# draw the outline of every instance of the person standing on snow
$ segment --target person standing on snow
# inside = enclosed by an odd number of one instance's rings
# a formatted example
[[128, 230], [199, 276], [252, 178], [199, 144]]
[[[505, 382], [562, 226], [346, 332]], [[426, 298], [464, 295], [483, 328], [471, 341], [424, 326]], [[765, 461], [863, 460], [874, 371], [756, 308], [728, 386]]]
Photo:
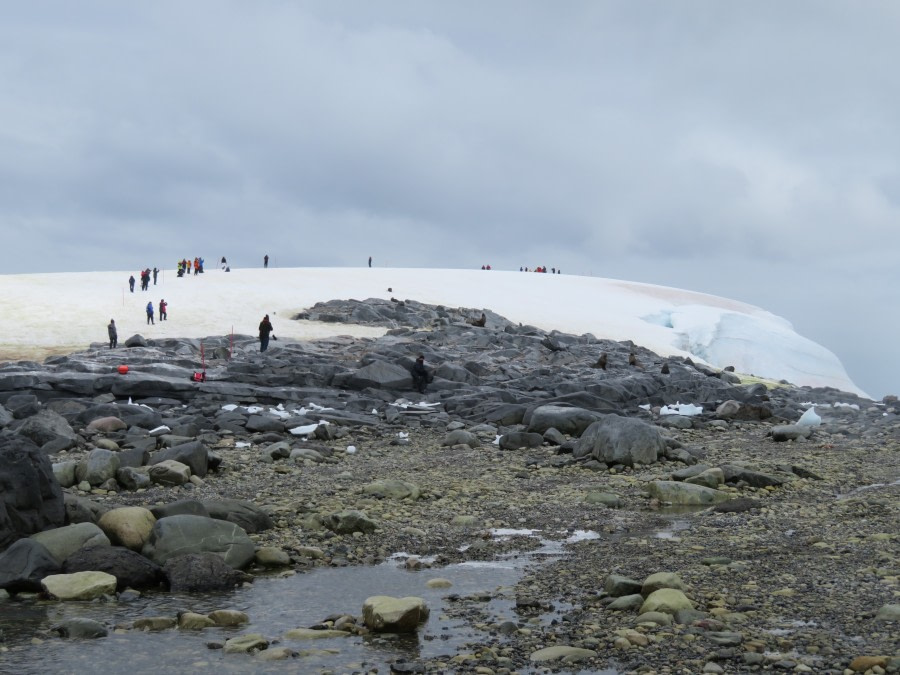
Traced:
[[112, 349], [117, 347], [117, 329], [115, 323], [112, 318], [108, 326], [109, 348]]
[[163, 321], [167, 320], [167, 304], [165, 300], [161, 298], [159, 305], [159, 321]]
[[266, 314], [259, 325], [260, 352], [264, 352], [268, 349], [269, 338], [270, 334], [274, 332], [273, 326], [269, 319], [268, 313]]
[[147, 320], [147, 324], [155, 324], [154, 319], [154, 309], [152, 301], [148, 301], [146, 308]]
[[135, 284], [135, 279], [133, 275], [132, 274], [129, 278], [128, 283], [129, 281], [130, 292], [133, 293]]
[[157, 267], [154, 267], [152, 272], [153, 276], [153, 285], [157, 285], [157, 279], [159, 271]]
[[266, 254], [264, 257], [264, 268], [267, 268], [268, 266], [269, 260], [269, 256]]

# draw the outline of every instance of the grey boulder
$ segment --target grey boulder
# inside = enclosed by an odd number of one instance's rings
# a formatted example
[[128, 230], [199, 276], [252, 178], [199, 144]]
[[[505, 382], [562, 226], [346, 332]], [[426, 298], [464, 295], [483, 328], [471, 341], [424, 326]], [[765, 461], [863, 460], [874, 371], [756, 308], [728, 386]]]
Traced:
[[244, 530], [235, 524], [220, 520], [191, 515], [176, 515], [159, 519], [154, 526], [147, 543], [142, 550], [142, 554], [161, 566], [172, 558], [190, 553], [214, 553], [222, 557], [231, 568], [240, 569], [253, 560], [255, 553], [255, 545]]
[[573, 458], [578, 459], [592, 458], [610, 465], [619, 464], [630, 466], [638, 464], [651, 464], [666, 452], [666, 442], [657, 428], [640, 420], [612, 415], [603, 415], [601, 419], [591, 424], [582, 434], [573, 451]]

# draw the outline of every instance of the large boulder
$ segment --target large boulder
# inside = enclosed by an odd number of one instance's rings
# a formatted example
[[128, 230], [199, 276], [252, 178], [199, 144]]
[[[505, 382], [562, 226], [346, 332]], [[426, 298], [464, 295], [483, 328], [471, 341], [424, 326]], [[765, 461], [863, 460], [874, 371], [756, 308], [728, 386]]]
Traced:
[[666, 449], [666, 444], [657, 427], [637, 419], [621, 417], [616, 415], [604, 415], [600, 420], [593, 423], [583, 432], [573, 451], [574, 459], [592, 458], [610, 465], [619, 464], [630, 466], [638, 464], [649, 464], [657, 461], [658, 457], [663, 455]]
[[117, 453], [106, 449], [94, 448], [86, 460], [78, 465], [76, 469], [76, 477], [78, 481], [85, 481], [94, 486], [98, 486], [111, 479], [115, 478], [120, 465]]
[[115, 416], [107, 416], [94, 419], [86, 426], [86, 431], [93, 431], [105, 433], [110, 433], [127, 429], [127, 424], [122, 420]]
[[639, 610], [639, 614], [643, 614], [649, 612], [660, 612], [668, 614], [674, 614], [681, 610], [689, 610], [694, 609], [693, 605], [681, 590], [670, 588], [662, 588], [649, 594]]
[[378, 360], [371, 363], [341, 378], [335, 378], [335, 384], [345, 386], [351, 389], [360, 390], [368, 388], [383, 389], [407, 389], [412, 387], [412, 379], [410, 371], [398, 365]]
[[104, 513], [110, 510], [108, 506], [99, 503], [91, 500], [85, 497], [82, 497], [68, 493], [64, 493], [65, 517], [67, 524], [88, 523], [97, 523]]
[[134, 551], [141, 551], [148, 540], [156, 520], [152, 513], [146, 508], [134, 506], [113, 509], [107, 512], [100, 518], [98, 525], [114, 545], [120, 545]]
[[178, 515], [191, 515], [207, 517], [211, 517], [205, 506], [199, 500], [185, 499], [165, 504], [158, 504], [150, 507], [150, 510], [157, 520], [168, 517]]
[[227, 521], [236, 524], [246, 532], [252, 534], [274, 528], [274, 523], [268, 513], [250, 502], [236, 499], [220, 499], [218, 500], [205, 500], [201, 503], [211, 518]]
[[365, 600], [363, 607], [363, 621], [368, 628], [375, 632], [408, 633], [415, 632], [419, 624], [423, 623], [428, 619], [429, 610], [422, 598], [412, 596], [400, 598], [385, 596], [371, 596]]
[[729, 494], [709, 487], [682, 482], [672, 481], [653, 481], [647, 487], [650, 496], [660, 501], [677, 505], [710, 505], [720, 503], [730, 499]]
[[61, 526], [65, 521], [63, 493], [54, 476], [51, 464], [48, 458], [35, 444], [20, 436], [5, 433], [0, 436], [0, 552], [17, 540], [43, 530]]
[[0, 588], [13, 593], [23, 591], [37, 591], [41, 590], [40, 581], [46, 576], [60, 572], [60, 564], [42, 544], [30, 538], [24, 538], [15, 542], [0, 555]]
[[191, 471], [189, 466], [180, 462], [173, 460], [165, 460], [149, 467], [148, 474], [151, 481], [160, 485], [172, 487], [182, 485], [190, 481]]
[[172, 592], [205, 592], [230, 590], [250, 579], [248, 575], [229, 566], [220, 556], [213, 553], [193, 553], [173, 557], [166, 561], [163, 567], [163, 571]]
[[121, 591], [127, 588], [153, 588], [159, 585], [163, 578], [162, 570], [160, 566], [138, 553], [123, 547], [90, 547], [78, 550], [67, 558], [62, 565], [62, 571], [69, 573], [88, 571], [100, 571], [114, 576], [117, 581], [117, 589]]
[[440, 445], [445, 446], [466, 445], [473, 448], [479, 447], [481, 443], [477, 436], [472, 432], [462, 429], [458, 429], [448, 432]]
[[30, 537], [43, 545], [61, 565], [67, 557], [83, 547], [99, 546], [110, 547], [110, 541], [98, 526], [89, 522], [83, 522], [40, 532]]
[[499, 440], [499, 447], [503, 450], [516, 450], [526, 448], [533, 448], [542, 447], [544, 440], [544, 435], [530, 432], [521, 432], [515, 431], [501, 436]]
[[75, 432], [67, 420], [61, 415], [51, 410], [43, 409], [27, 419], [16, 429], [17, 433], [27, 438], [38, 445], [44, 445], [61, 437], [73, 441], [77, 438]]
[[381, 498], [386, 498], [399, 500], [406, 499], [413, 501], [417, 500], [421, 495], [421, 490], [417, 485], [408, 482], [395, 479], [384, 479], [375, 481], [363, 487], [362, 491], [366, 494]]
[[191, 515], [176, 515], [158, 520], [154, 526], [149, 539], [141, 553], [160, 565], [164, 565], [169, 559], [190, 553], [214, 553], [220, 556], [233, 568], [240, 569], [253, 560], [255, 553], [255, 545], [244, 530], [235, 524], [221, 520]]
[[577, 407], [550, 404], [537, 407], [532, 411], [528, 422], [527, 431], [542, 434], [552, 427], [563, 433], [570, 436], [580, 436], [591, 424], [604, 416], [599, 413]]
[[338, 534], [351, 534], [355, 532], [370, 533], [374, 532], [378, 524], [364, 513], [356, 510], [346, 510], [340, 512], [332, 513], [325, 517], [324, 522], [325, 526], [332, 531]]
[[62, 638], [73, 639], [95, 639], [105, 637], [109, 634], [109, 630], [101, 623], [95, 620], [83, 617], [70, 617], [51, 627], [50, 631], [59, 634]]
[[155, 465], [168, 460], [173, 460], [190, 467], [192, 474], [203, 478], [208, 474], [208, 448], [199, 441], [192, 441], [160, 450], [152, 454], [148, 464]]

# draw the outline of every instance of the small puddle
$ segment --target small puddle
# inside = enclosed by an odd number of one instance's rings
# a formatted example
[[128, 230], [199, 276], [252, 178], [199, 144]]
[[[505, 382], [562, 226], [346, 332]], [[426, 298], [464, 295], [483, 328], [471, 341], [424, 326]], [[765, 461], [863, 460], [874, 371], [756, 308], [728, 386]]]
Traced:
[[839, 500], [844, 500], [865, 492], [892, 487], [900, 486], [900, 478], [899, 478], [890, 483], [878, 483], [857, 488], [848, 493], [838, 494], [836, 498]]
[[[259, 577], [250, 585], [226, 593], [206, 594], [151, 593], [131, 603], [65, 602], [34, 600], [0, 602], [0, 648], [0, 671], [23, 675], [52, 672], [157, 673], [211, 672], [228, 673], [390, 671], [390, 663], [399, 660], [412, 661], [453, 656], [469, 643], [483, 643], [485, 635], [462, 619], [451, 618], [450, 603], [484, 597], [486, 601], [478, 613], [497, 621], [545, 625], [572, 608], [559, 604], [529, 621], [516, 613], [514, 587], [527, 567], [564, 554], [565, 543], [600, 537], [594, 532], [578, 531], [561, 540], [543, 540], [536, 550], [508, 553], [493, 561], [471, 561], [438, 568], [407, 570], [398, 555], [380, 565], [364, 567], [324, 568], [286, 577]], [[302, 641], [282, 638], [287, 631], [316, 624], [333, 614], [360, 614], [364, 600], [371, 595], [421, 596], [431, 610], [429, 620], [413, 635], [375, 635]], [[217, 609], [236, 609], [249, 614], [250, 623], [239, 628], [212, 628], [201, 631], [169, 630], [155, 633], [136, 631], [111, 632], [107, 638], [94, 640], [65, 640], [46, 632], [62, 620], [75, 617], [92, 618], [110, 627], [128, 624], [141, 617], [172, 616], [186, 610], [205, 614]], [[265, 662], [245, 654], [226, 654], [220, 649], [209, 649], [206, 644], [248, 633], [259, 633], [285, 647], [311, 654], [279, 662]], [[532, 531], [495, 531], [494, 536], [539, 536]], [[450, 580], [450, 588], [428, 588], [427, 581], [438, 578]], [[615, 669], [601, 672], [615, 675]]]
[[678, 540], [678, 533], [690, 529], [690, 524], [688, 520], [681, 519], [677, 519], [672, 521], [669, 527], [663, 530], [657, 531], [654, 536], [659, 539]]

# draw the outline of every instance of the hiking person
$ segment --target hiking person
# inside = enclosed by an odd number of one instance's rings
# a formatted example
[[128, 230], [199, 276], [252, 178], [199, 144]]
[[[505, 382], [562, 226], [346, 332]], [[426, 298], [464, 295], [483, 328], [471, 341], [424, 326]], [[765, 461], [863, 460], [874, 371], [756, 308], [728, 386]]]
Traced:
[[157, 285], [157, 279], [159, 271], [157, 267], [153, 267], [153, 285]]
[[108, 325], [109, 349], [117, 348], [117, 329], [113, 318]]
[[135, 279], [133, 275], [132, 274], [129, 278], [128, 283], [129, 281], [130, 292], [133, 293], [134, 291], [135, 283]]
[[411, 373], [414, 387], [419, 393], [424, 394], [426, 390], [428, 379], [428, 371], [424, 364], [424, 356], [419, 354], [411, 369]]
[[159, 303], [159, 320], [162, 321], [167, 320], [167, 304], [165, 300], [161, 299]]
[[155, 324], [154, 319], [154, 309], [152, 301], [148, 301], [146, 308], [147, 320], [147, 324]]
[[368, 267], [371, 268], [372, 266], [372, 258], [370, 255], [368, 258]]
[[[275, 331], [267, 313], [261, 322], [260, 321], [259, 328], [260, 352], [264, 352], [268, 349], [269, 335]], [[273, 334], [273, 339], [275, 339]]]
[[267, 268], [268, 266], [269, 260], [269, 256], [266, 254], [264, 257], [264, 268]]

